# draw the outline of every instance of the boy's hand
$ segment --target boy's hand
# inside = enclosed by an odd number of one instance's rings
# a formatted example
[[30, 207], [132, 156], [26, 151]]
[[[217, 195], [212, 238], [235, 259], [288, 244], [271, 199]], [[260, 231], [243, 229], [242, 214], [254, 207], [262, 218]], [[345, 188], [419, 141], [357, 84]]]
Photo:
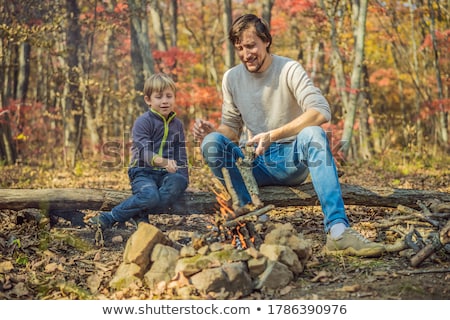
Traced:
[[177, 164], [175, 160], [169, 160], [168, 159], [167, 164], [165, 168], [168, 172], [173, 173], [175, 173], [176, 172], [178, 168]]
[[167, 171], [171, 173], [175, 173], [177, 171], [178, 167], [176, 161], [172, 159], [168, 159], [158, 156], [153, 160], [153, 164], [158, 167], [166, 169]]

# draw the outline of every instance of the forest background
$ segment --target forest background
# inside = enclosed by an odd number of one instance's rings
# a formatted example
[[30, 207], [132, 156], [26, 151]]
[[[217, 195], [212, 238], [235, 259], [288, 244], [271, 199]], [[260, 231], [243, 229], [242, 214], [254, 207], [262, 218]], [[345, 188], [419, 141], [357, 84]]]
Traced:
[[[313, 81], [323, 92], [332, 106], [333, 119], [326, 127], [338, 165], [362, 163], [405, 174], [421, 168], [449, 168], [448, 113], [450, 109], [450, 2], [434, 0], [381, 1], [373, 0], [266, 0], [262, 1], [242, 0], [103, 0], [3, 0], [0, 4], [0, 170], [0, 188], [69, 186], [68, 180], [94, 173], [98, 180], [71, 186], [127, 188], [128, 184], [125, 174], [128, 161], [131, 127], [135, 118], [147, 109], [142, 97], [143, 81], [151, 74], [161, 71], [168, 73], [175, 79], [178, 87], [176, 112], [185, 125], [190, 165], [198, 170], [203, 167], [197, 144], [193, 139], [191, 129], [196, 118], [204, 118], [218, 124], [221, 116], [221, 81], [223, 73], [238, 62], [226, 35], [232, 21], [241, 14], [249, 12], [262, 16], [270, 23], [273, 38], [272, 53], [287, 56], [301, 62]], [[99, 171], [119, 174], [117, 178]], [[61, 182], [54, 178], [54, 171], [58, 172]]]

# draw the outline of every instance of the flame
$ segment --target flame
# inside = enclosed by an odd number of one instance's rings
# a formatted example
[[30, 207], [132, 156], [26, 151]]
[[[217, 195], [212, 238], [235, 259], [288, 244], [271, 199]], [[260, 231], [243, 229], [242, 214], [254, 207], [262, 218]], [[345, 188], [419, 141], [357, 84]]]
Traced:
[[[216, 197], [218, 208], [219, 218], [218, 220], [223, 222], [224, 221], [232, 220], [240, 216], [231, 208], [229, 203], [231, 198], [227, 190], [220, 185], [219, 187], [216, 182], [215, 186], [210, 188]], [[225, 230], [222, 229], [227, 238], [231, 240], [231, 244], [235, 247], [239, 247], [241, 249], [246, 249], [250, 247], [249, 240], [253, 243], [255, 241], [254, 237], [246, 238], [246, 235], [239, 229], [246, 228], [246, 222], [237, 222], [236, 226], [232, 228], [229, 227]]]

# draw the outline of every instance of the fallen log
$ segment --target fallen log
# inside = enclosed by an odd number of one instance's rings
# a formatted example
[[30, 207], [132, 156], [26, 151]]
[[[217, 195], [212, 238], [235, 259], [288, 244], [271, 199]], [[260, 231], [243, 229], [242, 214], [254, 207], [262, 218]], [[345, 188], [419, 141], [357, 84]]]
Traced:
[[[61, 189], [0, 189], [0, 209], [20, 210], [27, 208], [36, 208], [51, 211], [109, 210], [131, 195], [130, 191], [121, 191], [105, 189], [59, 188]], [[423, 190], [382, 188], [374, 187], [368, 188], [355, 185], [343, 184], [341, 186], [345, 205], [357, 205], [395, 208], [399, 205], [420, 209], [417, 202], [435, 199], [441, 202], [450, 202], [450, 193]], [[260, 188], [260, 196], [265, 205], [271, 204], [277, 207], [321, 205], [311, 183], [307, 183], [296, 187], [285, 187], [273, 186]], [[171, 209], [169, 213], [182, 215], [187, 214], [207, 214], [215, 212], [216, 198], [212, 192], [192, 192], [188, 191]]]

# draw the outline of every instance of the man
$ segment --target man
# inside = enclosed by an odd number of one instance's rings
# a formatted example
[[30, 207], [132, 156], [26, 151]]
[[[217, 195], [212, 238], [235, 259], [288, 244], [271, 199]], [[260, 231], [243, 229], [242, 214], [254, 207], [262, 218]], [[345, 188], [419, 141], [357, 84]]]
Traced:
[[223, 180], [221, 169], [225, 166], [229, 171], [233, 186], [239, 196], [241, 206], [252, 201], [236, 165], [236, 160], [244, 156], [239, 144], [246, 134], [247, 144], [256, 146], [253, 173], [259, 186], [272, 185], [297, 185], [303, 182], [309, 173], [324, 214], [324, 229], [328, 234], [325, 248], [328, 252], [364, 256], [380, 256], [384, 251], [384, 246], [370, 241], [351, 228], [346, 215], [336, 168], [325, 132], [320, 126], [331, 119], [330, 106], [318, 88], [314, 86], [301, 65], [296, 61], [269, 53], [272, 39], [267, 23], [253, 14], [245, 14], [235, 20], [229, 32], [229, 37], [242, 63], [225, 72], [222, 83], [223, 99], [221, 124], [216, 130], [209, 121], [197, 120], [193, 130], [195, 138], [202, 140], [201, 149], [205, 160], [215, 176]]

